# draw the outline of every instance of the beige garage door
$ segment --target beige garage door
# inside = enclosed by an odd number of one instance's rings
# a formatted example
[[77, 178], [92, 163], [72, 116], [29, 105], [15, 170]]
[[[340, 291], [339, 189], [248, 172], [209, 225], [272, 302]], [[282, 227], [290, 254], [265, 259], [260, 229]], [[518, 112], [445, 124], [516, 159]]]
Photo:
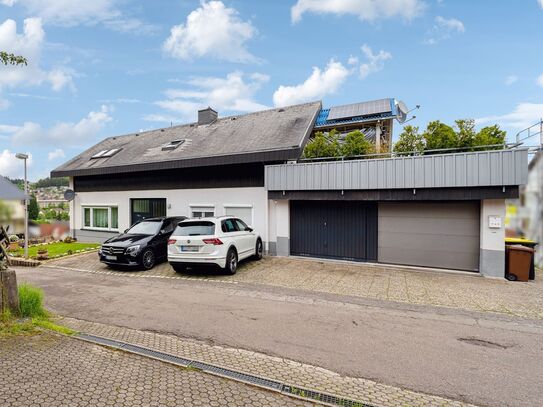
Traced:
[[461, 203], [380, 203], [378, 211], [378, 262], [477, 271], [479, 267], [480, 228], [479, 219], [479, 202], [463, 202]]

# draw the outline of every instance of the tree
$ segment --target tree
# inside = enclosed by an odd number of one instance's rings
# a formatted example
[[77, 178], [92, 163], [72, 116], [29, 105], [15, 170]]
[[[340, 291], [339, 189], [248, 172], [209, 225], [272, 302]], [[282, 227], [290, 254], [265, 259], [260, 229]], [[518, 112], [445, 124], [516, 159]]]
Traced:
[[[477, 146], [504, 145], [506, 138], [506, 131], [501, 130], [498, 125], [494, 125], [485, 127], [480, 130], [475, 137], [474, 141], [474, 145]], [[500, 149], [504, 147], [496, 147], [491, 148], [494, 149]]]
[[4, 51], [0, 51], [0, 62], [5, 65], [27, 65], [27, 59], [22, 56], [18, 56], [11, 53], [8, 53]]
[[453, 149], [458, 147], [459, 145], [458, 135], [453, 128], [437, 120], [429, 123], [426, 129], [422, 135], [425, 143], [425, 151], [429, 150], [444, 149]]
[[28, 216], [30, 220], [37, 220], [39, 215], [39, 206], [36, 198], [34, 194], [32, 194], [29, 202], [28, 209]]
[[460, 119], [455, 121], [456, 126], [458, 130], [456, 134], [457, 134], [457, 148], [469, 148], [473, 146], [476, 138], [475, 123], [474, 119]]
[[370, 154], [376, 151], [372, 143], [368, 141], [364, 133], [359, 130], [355, 130], [347, 134], [344, 142], [341, 147], [341, 151], [342, 155], [347, 157], [354, 156]]
[[420, 153], [424, 150], [425, 146], [424, 140], [423, 136], [419, 132], [419, 128], [416, 126], [406, 125], [403, 130], [399, 137], [398, 141], [393, 145], [394, 152], [401, 153], [409, 153], [413, 152]]
[[335, 129], [326, 134], [322, 132], [317, 132], [313, 138], [305, 146], [303, 154], [304, 158], [312, 158], [337, 157], [340, 153], [340, 148], [338, 136]]

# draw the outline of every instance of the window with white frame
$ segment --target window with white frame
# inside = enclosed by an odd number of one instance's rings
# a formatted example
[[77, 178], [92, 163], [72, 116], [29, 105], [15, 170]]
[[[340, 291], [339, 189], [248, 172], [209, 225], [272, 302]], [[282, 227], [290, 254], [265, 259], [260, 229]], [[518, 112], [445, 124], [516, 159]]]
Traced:
[[118, 231], [118, 206], [83, 206], [83, 228], [88, 229], [92, 229], [112, 231]]
[[212, 205], [190, 205], [191, 215], [191, 217], [196, 218], [211, 217], [215, 216], [215, 207]]

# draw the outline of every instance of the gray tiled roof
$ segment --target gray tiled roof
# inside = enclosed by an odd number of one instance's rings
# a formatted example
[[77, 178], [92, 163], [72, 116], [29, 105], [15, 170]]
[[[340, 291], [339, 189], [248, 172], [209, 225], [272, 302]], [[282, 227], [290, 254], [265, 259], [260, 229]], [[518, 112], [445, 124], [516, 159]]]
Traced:
[[[239, 116], [220, 118], [214, 123], [207, 125], [188, 124], [134, 134], [107, 138], [54, 170], [52, 176], [103, 174], [223, 164], [274, 161], [298, 158], [302, 151], [303, 144], [308, 138], [321, 107], [321, 102], [314, 102], [299, 105], [262, 111]], [[91, 159], [91, 157], [101, 151], [116, 148], [122, 149], [116, 155], [107, 158]], [[162, 145], [177, 139], [186, 139], [184, 143], [175, 150], [162, 151]]]
[[0, 176], [0, 200], [24, 200], [26, 195], [18, 187], [2, 176]]

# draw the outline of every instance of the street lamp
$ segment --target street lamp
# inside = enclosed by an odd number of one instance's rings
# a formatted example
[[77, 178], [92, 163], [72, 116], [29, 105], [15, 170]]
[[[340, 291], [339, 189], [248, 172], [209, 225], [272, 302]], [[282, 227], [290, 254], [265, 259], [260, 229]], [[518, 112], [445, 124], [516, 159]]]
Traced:
[[25, 206], [24, 204], [25, 210], [25, 236], [24, 251], [24, 255], [25, 259], [28, 259], [28, 194], [27, 171], [27, 159], [29, 158], [28, 154], [18, 153], [15, 155], [17, 159], [22, 159], [24, 162], [24, 178]]

